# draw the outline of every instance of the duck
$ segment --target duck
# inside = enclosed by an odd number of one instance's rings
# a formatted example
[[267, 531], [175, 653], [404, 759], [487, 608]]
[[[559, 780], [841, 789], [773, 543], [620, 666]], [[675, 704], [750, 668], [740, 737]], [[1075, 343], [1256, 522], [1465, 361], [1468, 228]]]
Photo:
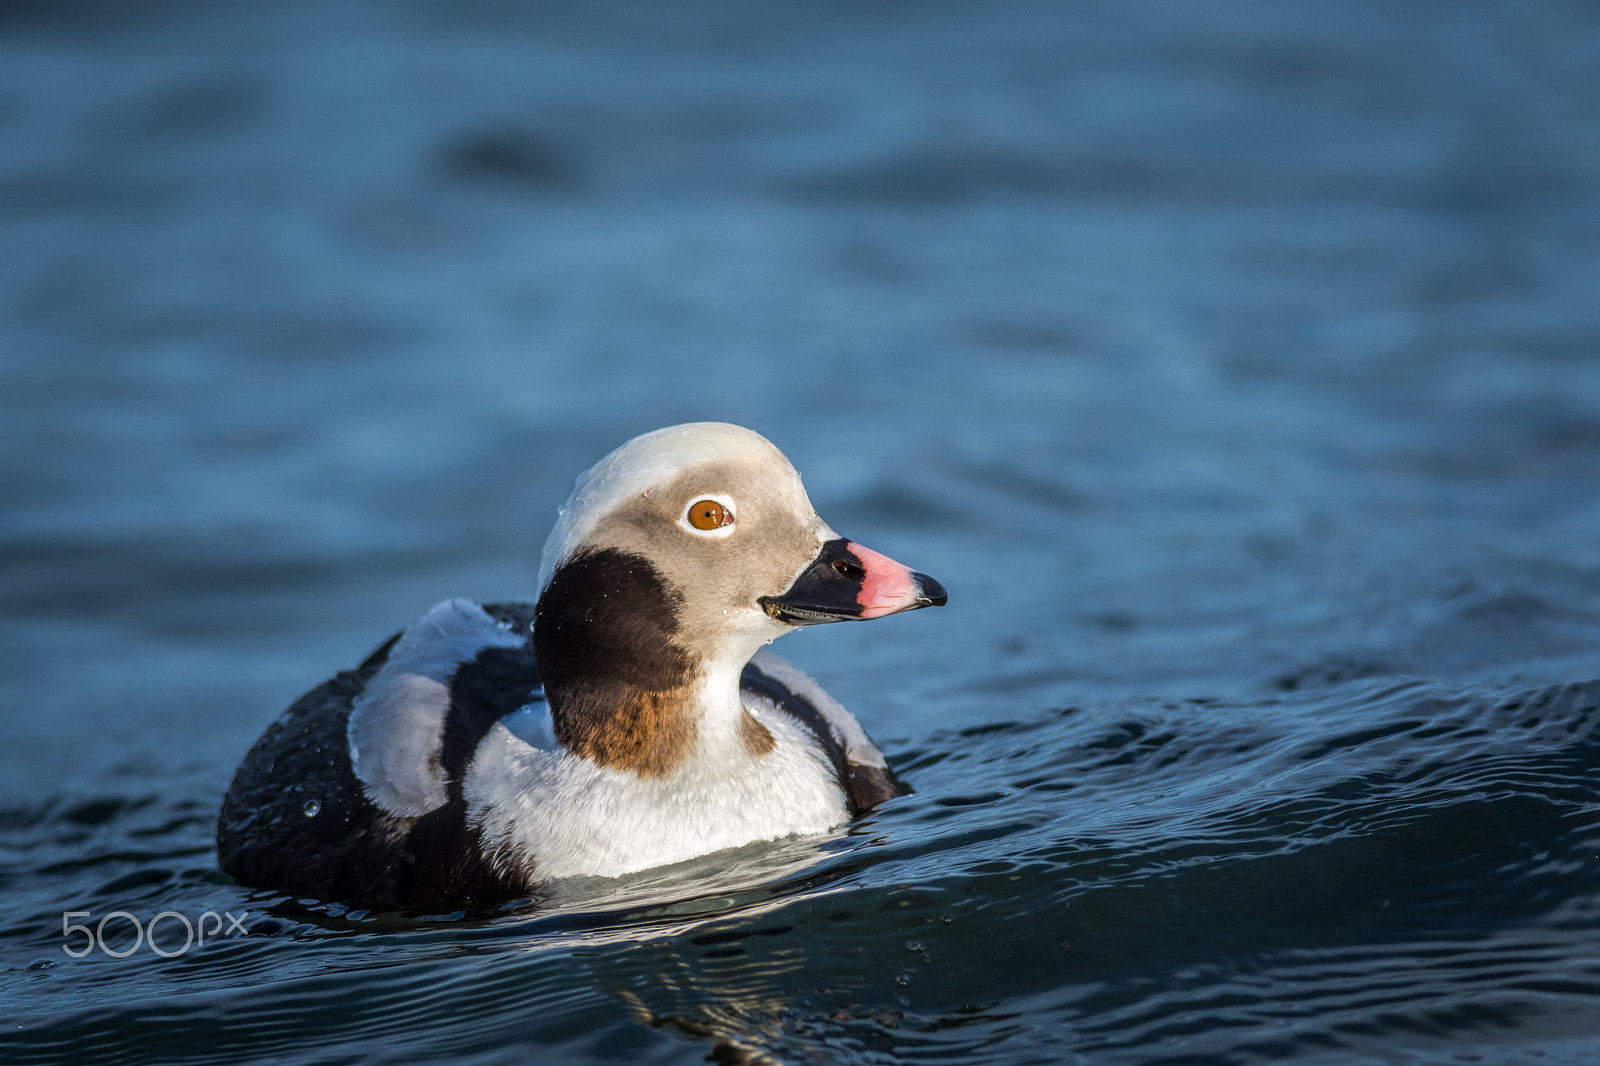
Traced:
[[535, 602], [481, 603], [456, 597], [439, 603], [368, 656], [297, 699], [247, 751], [222, 802], [216, 837], [219, 867], [241, 885], [372, 907], [448, 903], [494, 906], [533, 896], [552, 882], [578, 877], [613, 878], [763, 841], [827, 833], [909, 790], [853, 715], [806, 674], [768, 650], [772, 641], [805, 626], [885, 617], [948, 602], [939, 582], [835, 532], [816, 512], [793, 465], [778, 448], [754, 430], [727, 423], [701, 422], [666, 427], [630, 439], [579, 477], [543, 548]]

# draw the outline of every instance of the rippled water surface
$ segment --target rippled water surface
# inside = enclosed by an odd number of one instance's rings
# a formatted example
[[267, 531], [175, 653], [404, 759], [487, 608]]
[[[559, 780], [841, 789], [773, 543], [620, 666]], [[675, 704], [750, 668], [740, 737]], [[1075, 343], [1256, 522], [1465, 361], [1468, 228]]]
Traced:
[[[0, 2], [0, 1059], [17, 1063], [731, 1061], [1591, 1063], [1600, 1055], [1600, 34], [1594, 3], [1077, 4], [356, 2], [280, 3]], [[782, 841], [628, 879], [557, 885], [535, 905], [488, 915], [374, 913], [242, 889], [215, 870], [214, 814], [237, 759], [284, 705], [443, 597], [526, 598], [554, 511], [579, 471], [635, 432], [696, 417], [747, 423], [787, 450], [831, 525], [942, 580], [948, 609], [797, 634], [779, 646], [855, 711], [917, 790], [829, 839]], [[114, 913], [101, 948], [75, 959], [62, 926]], [[186, 948], [182, 924], [209, 911], [242, 924]], [[153, 947], [130, 928], [168, 911]]]

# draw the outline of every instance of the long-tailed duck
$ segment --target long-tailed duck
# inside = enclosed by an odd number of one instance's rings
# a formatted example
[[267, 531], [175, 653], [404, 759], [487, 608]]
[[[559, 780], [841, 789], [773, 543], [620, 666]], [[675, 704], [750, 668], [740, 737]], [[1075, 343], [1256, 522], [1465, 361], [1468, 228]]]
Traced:
[[754, 431], [719, 422], [668, 427], [632, 439], [580, 477], [545, 546], [536, 604], [444, 601], [365, 660], [302, 696], [258, 739], [237, 771], [221, 809], [217, 837], [220, 866], [243, 884], [312, 896], [382, 905], [455, 900], [491, 904], [526, 895], [545, 879], [579, 875], [616, 876], [756, 841], [823, 832], [907, 790], [853, 716], [802, 673], [763, 646], [805, 624], [874, 618], [947, 602], [938, 582], [838, 535], [816, 515], [794, 468], [778, 449]]

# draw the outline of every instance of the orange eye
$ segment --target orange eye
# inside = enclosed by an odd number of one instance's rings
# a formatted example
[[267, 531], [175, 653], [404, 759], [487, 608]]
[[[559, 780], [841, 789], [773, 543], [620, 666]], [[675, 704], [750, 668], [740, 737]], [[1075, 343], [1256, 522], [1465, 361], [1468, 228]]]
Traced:
[[734, 519], [732, 512], [727, 507], [715, 500], [703, 499], [690, 506], [687, 517], [691, 526], [699, 530], [709, 531], [732, 524]]

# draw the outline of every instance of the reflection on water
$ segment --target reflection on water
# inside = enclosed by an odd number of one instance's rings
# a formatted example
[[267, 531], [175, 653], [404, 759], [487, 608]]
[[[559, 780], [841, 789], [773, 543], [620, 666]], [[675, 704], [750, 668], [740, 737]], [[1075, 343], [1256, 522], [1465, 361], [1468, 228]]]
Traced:
[[[0, 780], [0, 969], [7, 1061], [231, 1062], [852, 1060], [1175, 1062], [1588, 1061], [1598, 1033], [1594, 718], [1600, 669], [1600, 286], [1599, 19], [1580, 2], [1296, 9], [1127, 3], [879, 6], [593, 3], [569, 10], [510, 3], [119, 4], [0, 3], [0, 721], [9, 757]], [[577, 473], [634, 432], [696, 418], [729, 418], [765, 432], [796, 461], [821, 514], [950, 586], [950, 610], [790, 637], [781, 648], [856, 711], [917, 790], [834, 837], [753, 848], [616, 882], [570, 883], [495, 915], [372, 913], [240, 890], [217, 873], [210, 834], [237, 759], [282, 706], [444, 597], [527, 598], [550, 521]], [[62, 913], [248, 913], [249, 937], [222, 937], [175, 957], [63, 954]]]

